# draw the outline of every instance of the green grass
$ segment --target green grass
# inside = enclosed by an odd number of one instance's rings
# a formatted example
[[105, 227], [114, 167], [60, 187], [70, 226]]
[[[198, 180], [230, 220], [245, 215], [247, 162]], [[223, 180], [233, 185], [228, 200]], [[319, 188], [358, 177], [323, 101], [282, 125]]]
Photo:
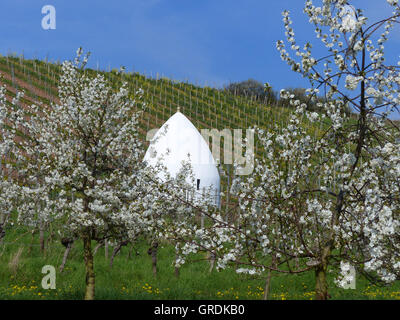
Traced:
[[[160, 246], [159, 251], [158, 274], [156, 278], [152, 275], [151, 260], [147, 253], [148, 245], [145, 241], [141, 241], [135, 245], [132, 256], [128, 258], [130, 247], [124, 247], [119, 255], [115, 258], [113, 268], [109, 267], [109, 260], [105, 259], [104, 248], [99, 249], [95, 257], [96, 287], [96, 299], [211, 299], [215, 300], [222, 299], [263, 299], [264, 279], [235, 274], [234, 267], [226, 270], [209, 272], [209, 265], [207, 261], [194, 262], [184, 265], [181, 269], [179, 278], [175, 277], [173, 263], [174, 254], [173, 247], [167, 243]], [[0, 246], [0, 299], [83, 299], [85, 276], [81, 242], [77, 240], [62, 274], [58, 270], [65, 249], [58, 241], [50, 242], [44, 254], [40, 252], [37, 236], [29, 253], [29, 248], [31, 239], [30, 232], [21, 237], [24, 232], [20, 229], [10, 230], [6, 236], [4, 244]], [[271, 285], [270, 298], [275, 300], [298, 299], [304, 299], [309, 300], [314, 298], [314, 285], [313, 272], [297, 275], [273, 274]], [[332, 299], [400, 299], [400, 286], [398, 282], [390, 286], [385, 287], [369, 286], [365, 279], [358, 278], [356, 290], [346, 290], [337, 288], [333, 282], [333, 276], [329, 275], [330, 294]], [[43, 275], [41, 271], [44, 265], [53, 265], [56, 269], [56, 282], [57, 288], [53, 290], [46, 290], [41, 287], [41, 283]], [[8, 264], [19, 248], [23, 248], [16, 270], [12, 270]], [[199, 254], [193, 260], [205, 257]]]

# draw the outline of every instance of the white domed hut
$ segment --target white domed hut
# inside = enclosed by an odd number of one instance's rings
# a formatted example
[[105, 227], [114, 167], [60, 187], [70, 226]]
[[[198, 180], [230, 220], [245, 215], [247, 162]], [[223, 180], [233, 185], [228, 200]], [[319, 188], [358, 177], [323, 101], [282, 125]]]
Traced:
[[[217, 164], [212, 155], [207, 143], [200, 133], [187, 117], [184, 116], [179, 110], [164, 123], [154, 136], [146, 153], [144, 159], [148, 165], [155, 167], [157, 163], [161, 158], [161, 162], [166, 168], [171, 177], [176, 177], [176, 175], [182, 167], [182, 161], [188, 161], [188, 153], [190, 156], [190, 161], [195, 179], [194, 186], [188, 177], [187, 182], [192, 184], [193, 188], [190, 192], [197, 200], [201, 199], [204, 194], [211, 191], [212, 203], [216, 206], [220, 206], [220, 178], [217, 167]], [[162, 174], [158, 178], [163, 179]]]

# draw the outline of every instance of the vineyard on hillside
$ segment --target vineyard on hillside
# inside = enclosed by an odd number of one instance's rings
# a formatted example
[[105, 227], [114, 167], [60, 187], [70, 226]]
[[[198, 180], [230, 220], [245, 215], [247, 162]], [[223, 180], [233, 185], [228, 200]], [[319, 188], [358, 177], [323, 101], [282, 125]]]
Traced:
[[[252, 96], [246, 97], [215, 88], [198, 86], [185, 82], [181, 82], [161, 77], [152, 78], [133, 72], [119, 72], [118, 70], [102, 71], [87, 69], [88, 73], [92, 75], [99, 73], [104, 75], [114, 88], [118, 88], [123, 82], [127, 82], [132, 96], [140, 89], [144, 91], [143, 96], [147, 106], [140, 120], [139, 131], [147, 149], [146, 133], [150, 130], [161, 127], [178, 109], [199, 129], [215, 129], [219, 130], [228, 129], [242, 129], [245, 137], [245, 130], [254, 126], [272, 130], [279, 130], [287, 125], [291, 110], [276, 103], [269, 105], [267, 101], [261, 101]], [[10, 103], [15, 96], [17, 91], [24, 91], [24, 96], [21, 100], [22, 107], [27, 107], [33, 104], [40, 104], [44, 107], [58, 102], [58, 83], [61, 72], [61, 63], [26, 59], [22, 55], [10, 54], [6, 56], [0, 56], [0, 83], [4, 83], [7, 87], [6, 96]], [[322, 121], [319, 126], [311, 125], [305, 118], [303, 125], [316, 139], [330, 123]], [[225, 173], [221, 176], [222, 190], [226, 190], [228, 181], [232, 180], [232, 171], [229, 165], [225, 167], [221, 158], [222, 167]], [[257, 156], [264, 157], [258, 145], [258, 139], [255, 135], [255, 148]], [[223, 156], [224, 139], [221, 139], [221, 151], [219, 155]]]
[[[275, 123], [282, 125], [286, 124], [288, 120], [288, 112], [286, 108], [279, 108], [275, 105], [268, 105], [268, 101], [259, 101], [252, 97], [245, 97], [214, 88], [196, 86], [186, 82], [181, 82], [161, 77], [153, 78], [147, 77], [138, 73], [121, 72], [113, 70], [107, 72], [88, 69], [88, 72], [93, 74], [99, 71], [116, 88], [123, 82], [127, 81], [132, 94], [139, 89], [144, 90], [144, 97], [148, 107], [140, 122], [141, 130], [144, 138], [144, 133], [151, 129], [160, 127], [168, 118], [176, 112], [178, 108], [186, 115], [199, 130], [204, 128], [209, 129], [214, 128], [220, 130], [225, 128], [232, 129], [245, 129], [255, 125], [266, 128], [270, 127]], [[57, 87], [61, 69], [61, 64], [37, 60], [26, 60], [21, 56], [9, 55], [0, 58], [0, 72], [3, 77], [2, 81], [7, 85], [7, 96], [10, 100], [14, 96], [17, 90], [23, 90], [26, 94], [22, 101], [25, 105], [40, 103], [47, 105], [57, 101]]]

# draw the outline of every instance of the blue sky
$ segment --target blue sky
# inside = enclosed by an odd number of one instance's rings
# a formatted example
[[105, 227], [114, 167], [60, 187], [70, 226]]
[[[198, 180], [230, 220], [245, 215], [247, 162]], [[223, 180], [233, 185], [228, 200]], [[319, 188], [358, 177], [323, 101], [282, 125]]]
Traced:
[[[158, 74], [179, 80], [185, 80], [203, 85], [218, 86], [232, 82], [253, 78], [262, 82], [268, 82], [277, 90], [287, 87], [306, 86], [307, 82], [288, 68], [281, 60], [275, 46], [276, 41], [285, 38], [281, 14], [284, 9], [289, 9], [292, 13], [296, 34], [300, 44], [314, 37], [313, 30], [302, 10], [305, 1], [299, 0], [281, 0], [277, 1], [255, 0], [116, 0], [79, 0], [0, 0], [0, 53], [4, 55], [10, 52], [23, 53], [28, 58], [37, 57], [41, 59], [47, 56], [51, 60], [73, 59], [76, 49], [80, 46], [92, 52], [90, 67], [99, 66], [104, 69], [126, 66], [128, 71], [134, 70], [149, 75]], [[354, 5], [360, 5], [373, 20], [391, 12], [385, 0], [356, 0]], [[57, 30], [43, 30], [41, 26], [42, 14], [42, 7], [49, 4], [56, 8]], [[387, 53], [398, 58], [400, 37], [397, 29], [392, 46]]]

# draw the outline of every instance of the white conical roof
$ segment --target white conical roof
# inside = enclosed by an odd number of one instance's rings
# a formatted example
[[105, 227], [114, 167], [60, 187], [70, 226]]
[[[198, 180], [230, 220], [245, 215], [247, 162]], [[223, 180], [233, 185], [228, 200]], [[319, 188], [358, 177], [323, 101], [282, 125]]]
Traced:
[[211, 187], [213, 195], [215, 198], [215, 205], [219, 206], [220, 177], [216, 167], [216, 163], [205, 140], [188, 118], [178, 111], [159, 129], [152, 140], [144, 158], [148, 165], [155, 166], [160, 159], [162, 164], [166, 166], [169, 173], [174, 178], [182, 167], [182, 161], [188, 161], [188, 154], [189, 154], [195, 180], [195, 184], [194, 188], [196, 193], [199, 194]]

